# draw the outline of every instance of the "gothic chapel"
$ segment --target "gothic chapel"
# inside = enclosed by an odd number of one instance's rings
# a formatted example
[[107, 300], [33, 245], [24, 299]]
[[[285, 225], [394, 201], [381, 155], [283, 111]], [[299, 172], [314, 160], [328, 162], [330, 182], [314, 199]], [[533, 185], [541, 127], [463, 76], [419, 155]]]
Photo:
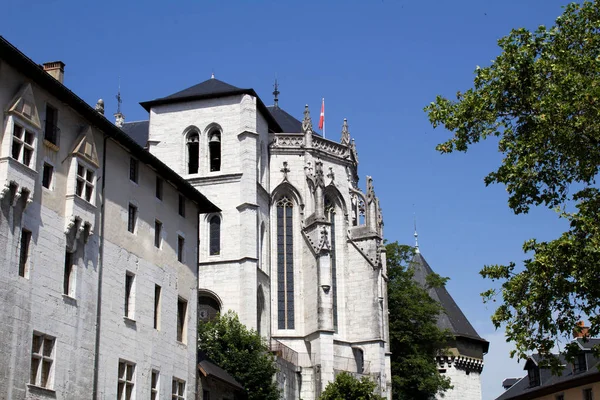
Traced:
[[140, 103], [150, 115], [148, 121], [119, 124], [128, 135], [184, 178], [220, 208], [222, 212], [201, 215], [199, 223], [199, 283], [198, 318], [208, 320], [218, 312], [234, 310], [242, 322], [265, 337], [278, 357], [279, 372], [277, 378], [285, 399], [315, 400], [340, 371], [373, 377], [383, 397], [391, 398], [386, 265], [382, 215], [371, 177], [366, 178], [366, 194], [358, 188], [357, 151], [344, 119], [340, 142], [324, 138], [314, 131], [307, 105], [302, 123], [279, 107], [276, 87], [274, 105], [267, 107], [253, 89], [241, 89], [213, 78], [171, 95]]

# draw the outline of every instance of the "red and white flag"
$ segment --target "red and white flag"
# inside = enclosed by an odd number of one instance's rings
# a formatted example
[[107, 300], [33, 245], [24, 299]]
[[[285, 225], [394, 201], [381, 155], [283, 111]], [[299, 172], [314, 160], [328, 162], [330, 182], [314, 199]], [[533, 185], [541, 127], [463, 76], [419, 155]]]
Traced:
[[324, 126], [324, 97], [322, 100], [322, 105], [319, 122], [319, 129], [322, 130], [323, 130]]

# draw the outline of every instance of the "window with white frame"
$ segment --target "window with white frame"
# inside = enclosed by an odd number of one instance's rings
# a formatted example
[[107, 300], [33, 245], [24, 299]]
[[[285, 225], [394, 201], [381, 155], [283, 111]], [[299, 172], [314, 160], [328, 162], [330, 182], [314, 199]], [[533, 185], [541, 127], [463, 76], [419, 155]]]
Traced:
[[34, 161], [35, 133], [14, 122], [13, 129], [12, 158], [31, 168], [35, 168], [33, 161]]
[[120, 360], [118, 370], [118, 385], [117, 400], [130, 400], [134, 398], [135, 374], [135, 364], [124, 360]]
[[54, 364], [55, 342], [55, 338], [41, 333], [34, 332], [32, 342], [31, 363], [30, 384], [40, 387], [51, 389], [53, 385]]
[[91, 169], [79, 162], [77, 163], [76, 186], [75, 194], [88, 202], [92, 203], [94, 188], [94, 170]]
[[186, 384], [185, 381], [173, 377], [172, 384], [172, 400], [185, 400], [185, 388]]

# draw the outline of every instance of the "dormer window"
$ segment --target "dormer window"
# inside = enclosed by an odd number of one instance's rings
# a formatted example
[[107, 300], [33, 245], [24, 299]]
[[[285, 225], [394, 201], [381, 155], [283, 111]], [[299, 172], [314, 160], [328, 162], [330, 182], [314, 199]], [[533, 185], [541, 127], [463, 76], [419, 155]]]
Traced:
[[197, 174], [199, 167], [199, 134], [196, 132], [190, 132], [187, 137], [188, 173], [189, 174]]
[[33, 161], [34, 149], [35, 135], [34, 133], [15, 123], [13, 127], [12, 158], [33, 169]]
[[575, 359], [574, 361], [573, 368], [573, 372], [576, 373], [583, 372], [587, 370], [587, 366], [585, 353], [579, 353]]
[[218, 130], [214, 130], [209, 133], [209, 150], [210, 170], [211, 172], [220, 171], [221, 167], [221, 135]]
[[76, 193], [75, 193], [78, 197], [82, 198], [88, 202], [92, 203], [92, 198], [94, 187], [94, 171], [79, 163], [78, 163], [77, 167], [76, 186]]
[[533, 365], [528, 369], [529, 387], [535, 387], [540, 385], [540, 374], [539, 367], [534, 365]]

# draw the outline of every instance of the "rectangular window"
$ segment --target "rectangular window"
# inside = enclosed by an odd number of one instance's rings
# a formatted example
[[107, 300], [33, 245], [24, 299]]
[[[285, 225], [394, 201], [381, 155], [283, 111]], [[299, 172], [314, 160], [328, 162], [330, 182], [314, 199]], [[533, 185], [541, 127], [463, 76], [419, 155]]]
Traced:
[[558, 400], [564, 400], [564, 394], [558, 394], [560, 395], [556, 395], [555, 399]]
[[173, 378], [172, 383], [172, 400], [185, 400], [185, 381], [177, 379], [178, 378]]
[[74, 254], [68, 251], [65, 252], [64, 279], [64, 284], [63, 282], [64, 289], [63, 293], [68, 296], [75, 297], [75, 280], [76, 270], [74, 267]]
[[11, 155], [16, 160], [29, 167], [31, 167], [34, 151], [34, 144], [35, 134], [14, 123], [13, 130], [13, 143]]
[[130, 168], [129, 177], [132, 182], [138, 183], [139, 173], [139, 161], [131, 156], [130, 161]]
[[159, 377], [160, 375], [158, 371], [154, 370], [152, 371], [151, 380], [151, 400], [157, 400], [159, 396], [158, 397], [159, 389]]
[[202, 399], [205, 400], [210, 400], [210, 392], [207, 390], [203, 390], [203, 395]]
[[160, 330], [160, 320], [161, 298], [161, 286], [157, 285], [155, 285], [154, 307], [154, 329]]
[[186, 342], [186, 329], [187, 325], [186, 323], [187, 317], [186, 319], [187, 311], [187, 301], [181, 298], [178, 298], [177, 307], [177, 341], [184, 343]]
[[185, 239], [183, 237], [179, 236], [178, 237], [177, 256], [179, 262], [184, 262], [184, 261]]
[[128, 231], [132, 233], [135, 233], [135, 229], [137, 221], [137, 207], [131, 204], [129, 204], [128, 213]]
[[161, 201], [163, 198], [163, 181], [160, 177], [156, 177], [156, 185], [155, 192], [156, 198], [160, 199]]
[[84, 199], [88, 202], [92, 203], [92, 198], [94, 186], [94, 171], [88, 168], [81, 164], [77, 164], [76, 189], [76, 195], [79, 197]]
[[125, 287], [124, 310], [124, 315], [128, 318], [133, 319], [134, 313], [134, 283], [135, 275], [127, 271], [125, 279]]
[[159, 248], [161, 247], [162, 235], [162, 224], [160, 221], [156, 220], [155, 221], [155, 234], [154, 243], [155, 247]]
[[588, 388], [583, 390], [583, 400], [593, 400], [593, 393], [591, 388]]
[[183, 195], [179, 194], [179, 214], [180, 216], [185, 217], [185, 198]]
[[50, 189], [51, 187], [53, 175], [53, 166], [49, 164], [45, 163], [44, 162], [42, 178], [42, 183], [43, 187]]
[[584, 353], [579, 353], [576, 357], [574, 361], [573, 368], [573, 372], [576, 373], [583, 372], [587, 370], [587, 368], [586, 357]]
[[132, 400], [134, 397], [135, 373], [135, 364], [125, 361], [119, 361], [118, 376], [118, 387], [117, 400]]
[[44, 135], [44, 139], [53, 144], [58, 145], [59, 141], [60, 131], [57, 126], [58, 118], [58, 114], [57, 110], [53, 107], [47, 103], [46, 108], [46, 115]]
[[31, 238], [31, 231], [22, 228], [21, 235], [19, 257], [19, 275], [23, 277], [27, 277], [29, 272], [29, 249]]
[[54, 367], [53, 369], [55, 338], [39, 333], [34, 332], [32, 342], [31, 363], [30, 384], [40, 387], [48, 388], [52, 388]]

